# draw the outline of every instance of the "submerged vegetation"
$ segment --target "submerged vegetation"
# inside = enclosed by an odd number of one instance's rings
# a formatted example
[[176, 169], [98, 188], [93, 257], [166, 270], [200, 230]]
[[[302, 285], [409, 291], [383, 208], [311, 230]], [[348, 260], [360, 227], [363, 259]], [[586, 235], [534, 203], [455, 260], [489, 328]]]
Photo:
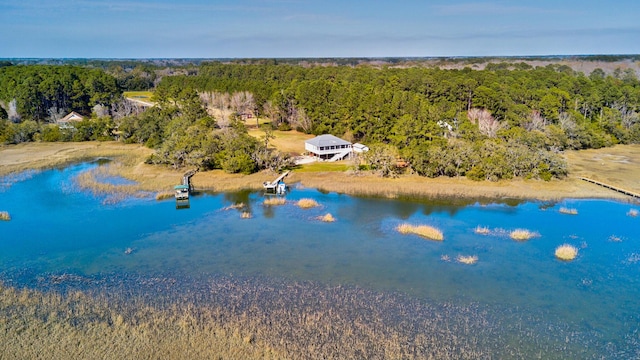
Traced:
[[420, 236], [431, 240], [440, 241], [444, 241], [444, 236], [442, 232], [438, 229], [434, 227], [427, 225], [414, 225], [406, 223], [402, 223], [396, 227], [397, 231], [402, 234], [411, 234]]

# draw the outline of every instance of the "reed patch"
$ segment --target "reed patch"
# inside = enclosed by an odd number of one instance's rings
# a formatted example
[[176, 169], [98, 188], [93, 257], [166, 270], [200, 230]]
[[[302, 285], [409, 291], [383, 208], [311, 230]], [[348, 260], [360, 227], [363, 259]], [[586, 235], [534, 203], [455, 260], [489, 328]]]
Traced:
[[627, 216], [634, 217], [638, 217], [640, 215], [640, 211], [636, 209], [631, 209], [627, 212]]
[[297, 206], [303, 209], [308, 209], [312, 208], [317, 207], [319, 206], [318, 202], [313, 199], [309, 198], [302, 198], [304, 199], [300, 199], [297, 203]]
[[319, 220], [323, 222], [335, 222], [336, 220], [336, 219], [332, 214], [328, 213], [322, 216], [317, 217], [317, 220]]
[[396, 229], [398, 232], [405, 235], [410, 234], [417, 235], [427, 239], [438, 241], [443, 241], [444, 237], [443, 233], [438, 229], [434, 227], [427, 225], [415, 225], [404, 223], [397, 226]]
[[578, 248], [575, 247], [569, 244], [563, 244], [556, 248], [555, 253], [556, 258], [557, 258], [564, 261], [571, 261], [575, 259], [577, 257], [578, 253]]
[[578, 214], [578, 210], [574, 208], [561, 207], [559, 210], [559, 213], [564, 214], [572, 215], [576, 215]]
[[478, 260], [478, 257], [474, 255], [468, 256], [459, 255], [456, 257], [456, 261], [463, 264], [470, 265], [476, 264]]
[[489, 235], [491, 232], [489, 228], [478, 225], [474, 230], [474, 233], [481, 235]]
[[5, 221], [9, 221], [11, 220], [11, 216], [10, 216], [9, 212], [5, 211], [0, 211], [0, 220]]
[[526, 241], [531, 239], [532, 238], [539, 236], [539, 234], [535, 232], [531, 231], [527, 229], [515, 229], [509, 233], [510, 238], [517, 241]]

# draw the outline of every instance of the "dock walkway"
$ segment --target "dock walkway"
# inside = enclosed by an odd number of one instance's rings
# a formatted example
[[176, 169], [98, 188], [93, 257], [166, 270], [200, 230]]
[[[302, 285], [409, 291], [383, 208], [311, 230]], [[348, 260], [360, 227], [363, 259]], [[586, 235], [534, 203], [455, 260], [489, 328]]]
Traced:
[[620, 188], [601, 182], [591, 179], [583, 177], [580, 177], [581, 180], [595, 184], [615, 191], [635, 198], [640, 200], [640, 194], [633, 192]]

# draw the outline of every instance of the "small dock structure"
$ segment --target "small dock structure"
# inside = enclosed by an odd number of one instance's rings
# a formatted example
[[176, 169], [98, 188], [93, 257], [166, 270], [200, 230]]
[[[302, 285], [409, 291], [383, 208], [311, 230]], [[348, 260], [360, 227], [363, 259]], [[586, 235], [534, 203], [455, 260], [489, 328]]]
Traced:
[[626, 195], [637, 199], [640, 199], [640, 194], [636, 193], [620, 188], [611, 185], [598, 181], [589, 178], [581, 177], [580, 178], [581, 180], [592, 183], [599, 186], [610, 189], [612, 190]]
[[189, 201], [190, 193], [193, 189], [190, 179], [195, 174], [197, 170], [191, 170], [184, 174], [182, 180], [182, 184], [174, 186], [174, 194], [176, 201], [176, 208], [189, 208]]
[[286, 185], [283, 180], [289, 174], [288, 170], [277, 177], [274, 181], [270, 182], [266, 181], [263, 184], [263, 186], [267, 192], [272, 192], [278, 194], [284, 194], [286, 191]]

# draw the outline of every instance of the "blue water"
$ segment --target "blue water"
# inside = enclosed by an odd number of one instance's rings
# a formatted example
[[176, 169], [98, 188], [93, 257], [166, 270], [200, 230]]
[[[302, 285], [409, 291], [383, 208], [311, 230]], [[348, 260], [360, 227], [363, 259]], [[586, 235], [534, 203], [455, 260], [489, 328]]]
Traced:
[[[298, 280], [310, 280], [332, 285], [341, 284], [355, 285], [377, 291], [397, 292], [432, 301], [465, 303], [530, 312], [552, 325], [565, 326], [575, 332], [599, 334], [602, 343], [611, 342], [622, 348], [629, 337], [638, 337], [640, 305], [640, 217], [628, 216], [629, 209], [640, 209], [638, 204], [601, 200], [566, 200], [556, 203], [525, 202], [455, 205], [442, 201], [436, 202], [361, 198], [294, 187], [288, 195], [286, 206], [264, 207], [262, 193], [203, 194], [191, 198], [190, 209], [176, 210], [174, 200], [157, 201], [152, 198], [131, 198], [115, 204], [105, 204], [99, 196], [78, 189], [74, 183], [74, 176], [99, 164], [90, 163], [0, 180], [0, 211], [9, 211], [12, 221], [0, 222], [0, 270], [8, 276], [23, 269], [36, 273], [74, 273], [86, 275], [123, 272], [152, 276], [157, 273], [168, 273], [195, 278], [213, 275], [256, 275]], [[394, 227], [403, 222], [432, 225], [443, 231], [446, 240], [437, 242], [397, 233]], [[577, 260], [565, 263], [554, 258], [554, 249], [565, 242], [580, 248]], [[511, 240], [507, 233], [517, 227], [536, 231], [540, 235], [524, 243]], [[299, 209], [294, 203], [301, 198], [314, 198], [321, 206], [308, 210]], [[457, 255], [478, 256], [477, 264], [467, 265], [456, 262]], [[324, 224], [315, 218], [330, 212], [338, 221]], [[473, 231], [478, 225], [491, 228], [491, 235], [478, 235]], [[576, 208], [579, 215], [560, 214], [559, 207]], [[243, 210], [225, 208], [238, 203], [247, 204]], [[249, 211], [253, 218], [241, 219], [241, 211]], [[112, 183], [126, 183], [116, 179], [108, 179]]]

